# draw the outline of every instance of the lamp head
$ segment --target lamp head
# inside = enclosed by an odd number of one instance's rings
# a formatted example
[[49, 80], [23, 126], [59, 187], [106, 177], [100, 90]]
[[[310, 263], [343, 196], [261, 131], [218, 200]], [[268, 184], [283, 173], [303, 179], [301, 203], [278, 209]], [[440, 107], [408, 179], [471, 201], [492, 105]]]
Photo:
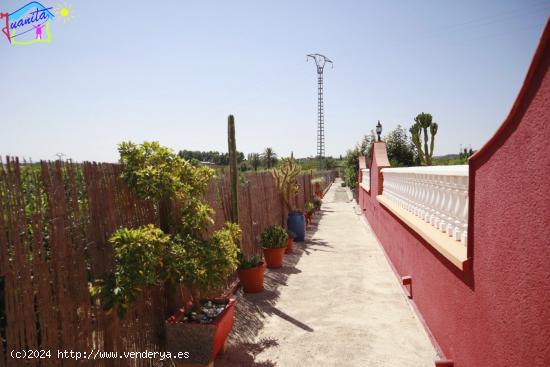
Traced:
[[376, 132], [378, 136], [378, 141], [380, 142], [381, 140], [382, 126], [379, 120], [378, 121], [378, 122], [376, 126]]

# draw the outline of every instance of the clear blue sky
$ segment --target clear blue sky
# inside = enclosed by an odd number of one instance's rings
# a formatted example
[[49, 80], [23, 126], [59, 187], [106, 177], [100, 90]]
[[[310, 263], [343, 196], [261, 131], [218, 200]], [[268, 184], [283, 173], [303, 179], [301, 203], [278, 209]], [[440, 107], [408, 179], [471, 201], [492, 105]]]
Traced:
[[[386, 132], [398, 125], [410, 126], [415, 115], [423, 111], [432, 113], [440, 127], [436, 142], [436, 154], [457, 153], [460, 143], [479, 148], [495, 131], [507, 114], [519, 90], [550, 9], [550, 0], [379, 1], [171, 1], [141, 2], [97, 0], [91, 1], [65, 1], [75, 18], [65, 24], [57, 17], [52, 26], [52, 43], [11, 47], [5, 38], [0, 39], [1, 88], [0, 153], [50, 160], [60, 151], [77, 160], [117, 161], [116, 144], [124, 140], [156, 140], [175, 149], [226, 150], [226, 118], [229, 113], [236, 115], [238, 149], [247, 153], [260, 151], [271, 145], [279, 155], [315, 156], [316, 142], [316, 76], [313, 62], [306, 62], [306, 53], [324, 53], [334, 61], [334, 68], [325, 71], [326, 139], [327, 155], [342, 155], [381, 120]], [[0, 10], [12, 12], [28, 1], [0, 0]], [[46, 6], [61, 5], [44, 0]]]

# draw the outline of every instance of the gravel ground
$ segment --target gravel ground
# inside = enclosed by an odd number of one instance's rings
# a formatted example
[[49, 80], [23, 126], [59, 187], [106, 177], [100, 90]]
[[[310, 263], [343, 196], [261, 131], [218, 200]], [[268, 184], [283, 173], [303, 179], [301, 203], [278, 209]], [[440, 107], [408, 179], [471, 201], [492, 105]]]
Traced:
[[266, 271], [266, 290], [260, 294], [242, 294], [239, 290], [235, 326], [231, 335], [227, 352], [215, 362], [215, 367], [276, 366], [284, 367], [303, 366], [352, 366], [433, 367], [436, 353], [420, 322], [413, 311], [371, 230], [356, 213], [347, 192], [337, 181], [325, 195], [322, 212], [318, 213], [305, 242], [296, 244], [294, 254], [285, 256], [284, 268]]

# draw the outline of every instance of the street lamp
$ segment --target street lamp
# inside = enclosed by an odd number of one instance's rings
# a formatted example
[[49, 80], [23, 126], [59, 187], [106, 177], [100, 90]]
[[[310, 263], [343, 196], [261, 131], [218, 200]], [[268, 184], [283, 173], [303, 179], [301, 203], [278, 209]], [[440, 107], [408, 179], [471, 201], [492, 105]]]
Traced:
[[381, 140], [381, 136], [380, 138], [382, 131], [382, 126], [379, 120], [378, 119], [378, 124], [376, 126], [376, 132], [378, 136], [378, 142], [382, 141]]

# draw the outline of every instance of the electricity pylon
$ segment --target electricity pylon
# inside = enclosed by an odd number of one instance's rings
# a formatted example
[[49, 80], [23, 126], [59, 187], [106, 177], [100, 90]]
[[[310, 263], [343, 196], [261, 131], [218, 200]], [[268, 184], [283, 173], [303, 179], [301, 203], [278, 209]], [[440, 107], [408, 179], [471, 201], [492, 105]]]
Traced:
[[317, 157], [319, 160], [319, 166], [321, 169], [325, 156], [325, 143], [324, 120], [324, 112], [323, 89], [323, 75], [324, 67], [326, 63], [330, 63], [333, 68], [333, 62], [325, 56], [320, 54], [308, 54], [306, 59], [307, 61], [311, 58], [314, 59], [316, 64], [318, 77], [318, 114], [317, 137]]

